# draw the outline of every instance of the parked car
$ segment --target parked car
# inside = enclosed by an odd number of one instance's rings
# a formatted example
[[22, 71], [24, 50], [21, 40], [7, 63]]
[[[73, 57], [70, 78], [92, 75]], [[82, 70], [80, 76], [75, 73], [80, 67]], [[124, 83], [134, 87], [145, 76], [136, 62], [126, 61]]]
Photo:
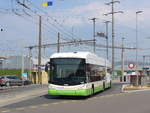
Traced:
[[32, 84], [32, 81], [28, 80], [23, 80], [23, 85], [28, 85]]
[[19, 86], [23, 85], [23, 81], [20, 79], [15, 75], [7, 75], [5, 76], [1, 76], [0, 79], [0, 86], [14, 86], [18, 85]]

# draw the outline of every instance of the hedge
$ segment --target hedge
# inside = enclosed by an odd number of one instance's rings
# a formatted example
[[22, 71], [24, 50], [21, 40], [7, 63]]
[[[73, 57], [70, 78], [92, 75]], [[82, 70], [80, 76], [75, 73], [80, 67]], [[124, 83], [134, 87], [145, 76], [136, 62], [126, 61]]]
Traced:
[[[5, 75], [17, 75], [20, 79], [21, 77], [21, 69], [1, 69], [0, 72], [0, 76]], [[28, 73], [30, 71], [28, 70], [24, 70], [24, 72]]]

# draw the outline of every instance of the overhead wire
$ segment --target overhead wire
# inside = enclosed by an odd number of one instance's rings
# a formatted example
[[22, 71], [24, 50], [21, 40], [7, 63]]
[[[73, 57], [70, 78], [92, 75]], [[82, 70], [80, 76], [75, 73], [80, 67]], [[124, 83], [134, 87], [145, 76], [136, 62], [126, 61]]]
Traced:
[[[65, 34], [64, 30], [61, 29], [55, 25], [49, 22], [48, 23], [50, 24], [54, 26], [54, 27], [62, 32], [64, 32], [63, 34], [64, 34], [70, 37], [70, 35], [66, 33]], [[41, 16], [35, 12], [37, 12], [38, 11], [34, 11], [28, 8], [28, 9], [38, 16]], [[63, 40], [72, 40], [69, 38], [65, 39]], [[40, 10], [39, 7], [38, 9]], [[45, 11], [44, 13], [46, 13]]]
[[[14, 9], [13, 9], [12, 9], [14, 14], [15, 14], [25, 19], [25, 17], [22, 16], [22, 15], [15, 12], [14, 13]], [[32, 16], [26, 13], [25, 12], [25, 11], [23, 12], [28, 16], [32, 17]], [[50, 27], [46, 25], [48, 24], [42, 24], [45, 25], [48, 27]], [[50, 31], [52, 33], [54, 33], [49, 30], [45, 29], [48, 31]], [[30, 11], [34, 12], [31, 10], [30, 10]], [[37, 14], [36, 14], [36, 15], [40, 16]], [[13, 8], [13, 4], [12, 7]], [[53, 30], [52, 28], [51, 30]], [[19, 0], [17, 0], [17, 1], [18, 1]], [[35, 15], [35, 12], [34, 13]], [[27, 19], [28, 18], [26, 18], [26, 19]], [[36, 24], [37, 24], [37, 23], [36, 22]], [[56, 30], [55, 31], [56, 33]]]
[[[37, 11], [34, 11], [30, 9], [29, 10], [33, 12], [34, 12], [34, 14], [38, 15], [39, 17], [39, 14], [35, 13]], [[72, 32], [70, 36], [70, 34], [68, 34], [68, 31], [66, 34], [65, 32], [65, 35], [73, 37], [72, 36]], [[58, 23], [58, 21], [54, 21], [57, 23]], [[57, 27], [56, 25], [56, 29], [59, 29]], [[67, 39], [68, 41], [69, 39], [70, 38]], [[23, 15], [18, 15], [21, 16]], [[15, 0], [17, 1], [19, 0]], [[59, 30], [61, 30], [60, 28]], [[40, 8], [40, 10], [41, 10], [41, 9]], [[45, 12], [45, 11], [44, 10], [44, 12]], [[46, 14], [47, 14], [47, 13], [46, 12]], [[48, 17], [49, 17], [49, 16], [48, 15]], [[50, 22], [49, 21], [49, 23], [50, 23]], [[63, 31], [64, 31], [64, 30], [63, 29]], [[69, 33], [70, 33], [71, 32], [69, 32]], [[71, 40], [72, 39], [70, 39], [70, 40]], [[75, 40], [76, 40], [76, 39], [75, 38]]]
[[[68, 34], [68, 36], [72, 37], [72, 33], [68, 31], [64, 26], [63, 28], [63, 25], [58, 22], [57, 19], [55, 19], [52, 17], [48, 15], [48, 13], [38, 7], [31, 2], [29, 0], [30, 3], [40, 11], [42, 12], [48, 17], [54, 21], [52, 22], [54, 22], [58, 25], [60, 26], [58, 27], [55, 25], [56, 26], [52, 25], [55, 27], [57, 27], [58, 30], [59, 28], [59, 31], [61, 27], [61, 33], [62, 32], [66, 34]], [[74, 37], [76, 37], [72, 39], [75, 39], [73, 40], [80, 39], [79, 37], [74, 34]]]

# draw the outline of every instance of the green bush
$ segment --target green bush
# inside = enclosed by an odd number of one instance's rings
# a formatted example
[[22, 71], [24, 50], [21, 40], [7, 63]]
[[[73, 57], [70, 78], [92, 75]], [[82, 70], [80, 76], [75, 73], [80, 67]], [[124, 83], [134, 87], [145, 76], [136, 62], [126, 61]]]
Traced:
[[[0, 76], [3, 75], [17, 75], [20, 79], [21, 77], [21, 69], [4, 69], [0, 70]], [[30, 71], [28, 70], [24, 70], [24, 72], [28, 73]]]

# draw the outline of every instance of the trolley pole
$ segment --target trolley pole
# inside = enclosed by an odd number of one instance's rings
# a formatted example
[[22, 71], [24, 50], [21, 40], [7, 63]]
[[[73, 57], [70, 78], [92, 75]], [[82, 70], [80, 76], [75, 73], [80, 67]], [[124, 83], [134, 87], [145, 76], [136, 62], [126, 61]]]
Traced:
[[41, 48], [42, 36], [42, 32], [41, 28], [42, 22], [41, 16], [39, 16], [39, 39], [38, 52], [38, 82], [40, 85], [41, 81]]

